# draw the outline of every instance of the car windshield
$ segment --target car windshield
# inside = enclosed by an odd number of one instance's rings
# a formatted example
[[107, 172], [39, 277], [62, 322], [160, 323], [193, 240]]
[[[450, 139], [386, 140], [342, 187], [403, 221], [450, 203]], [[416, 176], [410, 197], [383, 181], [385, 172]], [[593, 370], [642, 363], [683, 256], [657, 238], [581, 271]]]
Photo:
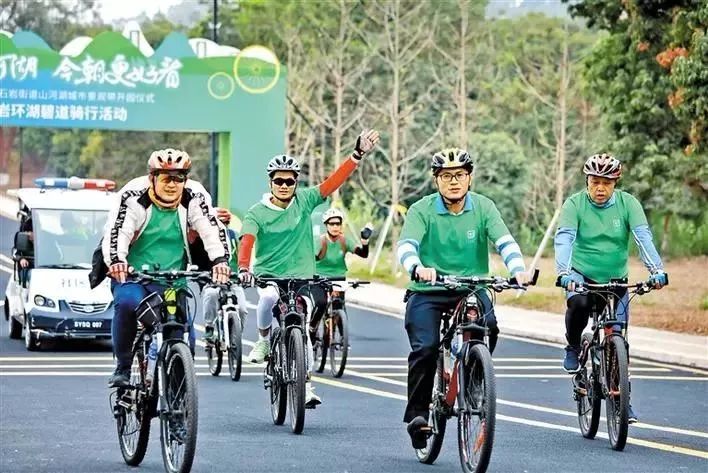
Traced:
[[108, 213], [107, 211], [87, 210], [60, 210], [36, 209], [32, 211], [33, 221], [35, 260], [35, 267], [66, 268], [90, 268], [93, 253], [101, 237]]

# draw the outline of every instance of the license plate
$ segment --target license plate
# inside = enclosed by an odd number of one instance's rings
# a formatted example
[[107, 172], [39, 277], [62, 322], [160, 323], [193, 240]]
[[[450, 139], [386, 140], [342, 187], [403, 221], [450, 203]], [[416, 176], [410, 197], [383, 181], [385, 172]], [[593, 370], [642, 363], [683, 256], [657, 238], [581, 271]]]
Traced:
[[99, 320], [98, 321], [94, 320], [74, 320], [74, 329], [81, 330], [97, 330], [103, 328], [103, 321]]

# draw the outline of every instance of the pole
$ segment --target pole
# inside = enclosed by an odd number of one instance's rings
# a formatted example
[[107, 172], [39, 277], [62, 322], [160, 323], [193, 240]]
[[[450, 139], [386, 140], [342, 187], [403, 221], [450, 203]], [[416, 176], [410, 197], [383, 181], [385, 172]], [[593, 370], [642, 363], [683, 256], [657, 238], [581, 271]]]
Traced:
[[18, 188], [22, 188], [23, 176], [23, 156], [24, 152], [23, 143], [23, 129], [21, 126], [19, 129], [19, 183]]
[[[391, 205], [390, 210], [381, 232], [378, 238], [374, 258], [372, 262], [370, 270], [370, 274], [374, 273], [384, 245], [389, 230], [392, 223], [395, 208]], [[394, 246], [393, 254], [395, 259], [396, 257], [395, 248]]]
[[[213, 205], [218, 205], [218, 142], [217, 144], [218, 137], [217, 133], [212, 132], [210, 135], [211, 145], [211, 153], [209, 171], [209, 182]], [[218, 27], [217, 18], [218, 20], [218, 0], [213, 0], [212, 36], [212, 40], [216, 43], [218, 39], [217, 31]]]
[[[531, 263], [529, 270], [532, 273], [536, 268], [539, 260], [555, 227], [557, 221], [560, 215], [561, 209], [559, 206], [556, 210], [548, 226], [542, 239]], [[519, 298], [526, 291], [518, 290], [515, 298]]]

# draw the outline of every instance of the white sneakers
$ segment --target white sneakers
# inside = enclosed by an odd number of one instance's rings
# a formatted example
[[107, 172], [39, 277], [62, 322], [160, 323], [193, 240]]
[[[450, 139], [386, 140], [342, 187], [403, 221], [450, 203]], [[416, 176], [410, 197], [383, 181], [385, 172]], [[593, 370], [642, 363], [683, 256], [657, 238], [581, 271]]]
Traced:
[[321, 399], [314, 391], [314, 387], [311, 382], [307, 381], [305, 385], [306, 390], [305, 397], [305, 404], [306, 408], [314, 408], [322, 403]]
[[253, 348], [249, 354], [248, 359], [253, 363], [263, 363], [268, 355], [270, 351], [270, 339], [258, 339], [255, 343]]

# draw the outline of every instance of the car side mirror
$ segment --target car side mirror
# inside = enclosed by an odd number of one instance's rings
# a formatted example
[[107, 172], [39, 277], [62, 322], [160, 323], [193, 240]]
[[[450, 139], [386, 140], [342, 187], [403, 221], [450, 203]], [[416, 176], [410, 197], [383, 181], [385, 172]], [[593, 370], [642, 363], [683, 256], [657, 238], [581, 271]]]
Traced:
[[22, 254], [27, 254], [33, 252], [33, 244], [30, 238], [30, 232], [17, 232], [15, 235], [15, 239], [14, 246], [17, 251]]

